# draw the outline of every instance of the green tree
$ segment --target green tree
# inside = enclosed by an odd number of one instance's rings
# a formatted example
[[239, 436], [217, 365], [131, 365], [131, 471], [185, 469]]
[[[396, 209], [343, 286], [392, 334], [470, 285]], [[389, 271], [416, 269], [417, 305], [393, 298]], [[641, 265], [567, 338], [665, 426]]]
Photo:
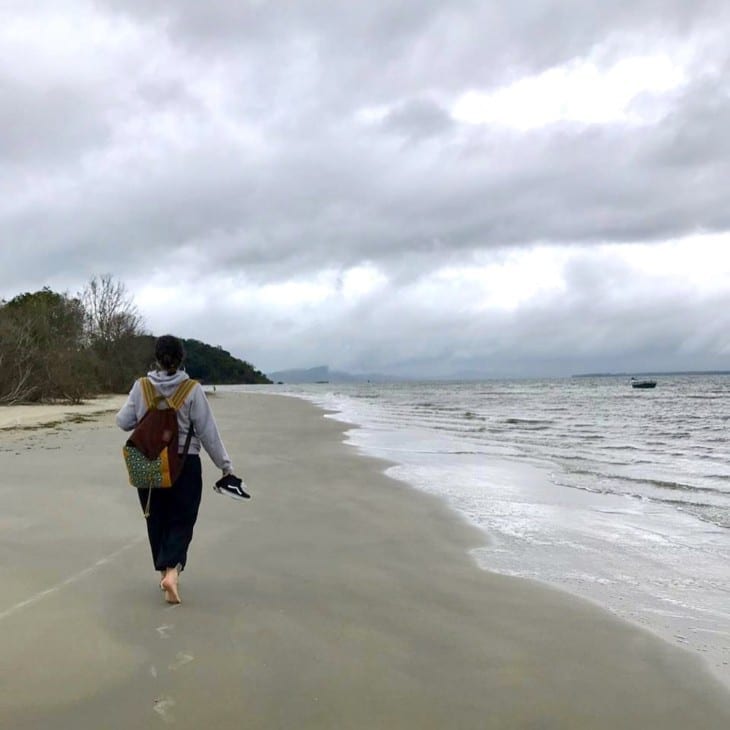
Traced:
[[[23, 293], [6, 302], [0, 300], [0, 404], [62, 400], [75, 402], [100, 392], [126, 392], [137, 377], [149, 369], [153, 362], [155, 337], [144, 332], [141, 318], [132, 299], [123, 284], [106, 275], [92, 278], [82, 293], [75, 297], [57, 293], [46, 287], [38, 291]], [[187, 367], [191, 376], [209, 383], [269, 383], [268, 378], [249, 363], [234, 357], [220, 347], [214, 347], [197, 340], [183, 340], [188, 354]]]
[[76, 402], [95, 389], [95, 384], [85, 377], [88, 366], [88, 355], [83, 344], [84, 309], [79, 299], [56, 293], [46, 287], [41, 290], [16, 296], [0, 308], [0, 355], [7, 376], [0, 385], [0, 400], [7, 402], [60, 399]]
[[228, 352], [220, 347], [214, 347], [194, 339], [184, 339], [183, 343], [186, 350], [186, 369], [191, 376], [207, 383], [218, 384], [246, 384], [267, 383], [271, 382], [266, 376], [247, 362], [234, 357]]

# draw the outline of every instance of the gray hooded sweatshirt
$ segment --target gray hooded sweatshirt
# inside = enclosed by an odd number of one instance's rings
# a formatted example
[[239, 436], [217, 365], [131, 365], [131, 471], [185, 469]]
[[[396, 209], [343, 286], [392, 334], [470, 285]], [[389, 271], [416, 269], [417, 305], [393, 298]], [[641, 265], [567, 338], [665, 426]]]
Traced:
[[[181, 453], [190, 427], [191, 419], [194, 425], [194, 436], [191, 440], [188, 454], [199, 454], [201, 444], [216, 466], [225, 473], [232, 473], [232, 464], [221, 439], [213, 414], [202, 387], [198, 384], [193, 389], [178, 412], [179, 446]], [[124, 431], [132, 431], [147, 411], [140, 382], [136, 381], [125, 403], [116, 416], [117, 425]], [[188, 373], [179, 370], [170, 375], [163, 371], [150, 371], [147, 375], [159, 394], [165, 397], [171, 396], [182, 382], [189, 379]]]

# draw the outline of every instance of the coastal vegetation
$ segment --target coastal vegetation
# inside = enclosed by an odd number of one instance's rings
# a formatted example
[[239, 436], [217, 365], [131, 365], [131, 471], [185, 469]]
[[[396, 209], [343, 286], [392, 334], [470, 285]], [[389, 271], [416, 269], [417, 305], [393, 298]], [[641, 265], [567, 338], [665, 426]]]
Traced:
[[256, 369], [249, 363], [236, 358], [220, 346], [215, 347], [195, 339], [183, 339], [184, 346], [186, 351], [186, 369], [191, 376], [204, 382], [217, 384], [266, 383], [272, 382], [263, 373]]
[[[0, 404], [62, 401], [75, 403], [99, 393], [122, 393], [128, 390], [135, 378], [150, 368], [155, 337], [145, 329], [142, 318], [124, 284], [107, 275], [91, 279], [82, 292], [75, 295], [56, 292], [47, 287], [38, 291], [22, 293], [7, 301], [0, 301]], [[188, 354], [187, 369], [191, 376], [209, 383], [268, 383], [268, 378], [250, 364], [233, 356], [227, 351], [196, 340], [183, 340]]]

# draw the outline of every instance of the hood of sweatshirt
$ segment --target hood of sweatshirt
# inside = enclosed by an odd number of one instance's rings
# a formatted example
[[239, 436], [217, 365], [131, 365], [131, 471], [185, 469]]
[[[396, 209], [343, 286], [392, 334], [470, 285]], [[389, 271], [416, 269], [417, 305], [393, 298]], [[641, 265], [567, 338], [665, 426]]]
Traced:
[[153, 370], [146, 374], [156, 389], [162, 396], [167, 397], [172, 395], [180, 384], [189, 379], [189, 375], [180, 369], [171, 375], [164, 371]]

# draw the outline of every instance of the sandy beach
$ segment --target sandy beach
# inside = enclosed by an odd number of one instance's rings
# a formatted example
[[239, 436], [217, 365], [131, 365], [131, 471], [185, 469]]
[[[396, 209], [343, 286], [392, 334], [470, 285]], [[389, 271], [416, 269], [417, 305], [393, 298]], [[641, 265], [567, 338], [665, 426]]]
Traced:
[[123, 404], [125, 397], [114, 395], [95, 398], [76, 405], [63, 404], [57, 405], [40, 404], [0, 407], [0, 431], [19, 431], [45, 427], [49, 427], [67, 422], [79, 422], [89, 419], [93, 420], [100, 414], [116, 411]]
[[14, 409], [0, 409], [0, 724], [13, 730], [119, 728], [376, 728], [693, 729], [730, 727], [730, 693], [707, 672], [697, 658], [581, 600], [539, 584], [488, 573], [478, 568], [468, 551], [484, 543], [484, 534], [459, 520], [442, 502], [383, 475], [383, 463], [362, 456], [341, 442], [345, 427], [305, 401], [276, 396], [226, 393], [210, 399], [237, 472], [246, 479], [254, 499], [240, 504], [211, 492], [216, 473], [204, 456], [205, 494], [187, 568], [181, 579], [182, 606], [167, 607], [157, 585], [135, 492], [127, 486], [120, 450], [124, 439], [108, 409], [122, 400], [87, 406], [86, 417], [40, 429], [28, 426], [57, 421], [53, 412], [33, 417]]

